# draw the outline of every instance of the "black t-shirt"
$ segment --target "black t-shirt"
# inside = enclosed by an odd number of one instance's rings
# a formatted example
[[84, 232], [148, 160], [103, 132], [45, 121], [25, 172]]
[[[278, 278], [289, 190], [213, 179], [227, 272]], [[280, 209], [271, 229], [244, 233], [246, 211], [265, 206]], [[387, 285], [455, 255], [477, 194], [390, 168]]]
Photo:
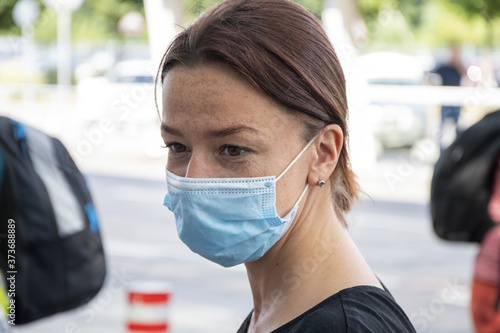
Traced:
[[[271, 332], [274, 333], [317, 333], [342, 333], [347, 332], [364, 333], [368, 332], [381, 333], [398, 333], [415, 332], [414, 328], [404, 312], [395, 301], [389, 292], [373, 286], [357, 286], [342, 290], [326, 299], [296, 318]], [[237, 333], [247, 333], [250, 322], [252, 312], [240, 327]]]

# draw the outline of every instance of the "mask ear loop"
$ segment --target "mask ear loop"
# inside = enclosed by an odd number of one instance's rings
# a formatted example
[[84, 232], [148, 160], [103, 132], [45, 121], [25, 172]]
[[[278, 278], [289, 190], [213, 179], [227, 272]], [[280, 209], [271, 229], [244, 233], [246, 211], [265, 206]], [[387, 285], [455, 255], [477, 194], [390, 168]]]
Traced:
[[309, 141], [309, 142], [299, 153], [290, 163], [280, 174], [280, 175], [276, 177], [276, 182], [289, 170], [302, 155], [316, 139], [317, 139], [318, 135]]
[[186, 171], [184, 175], [185, 178], [188, 178], [190, 163], [191, 163], [191, 159], [190, 159], [187, 166]]
[[[276, 178], [276, 182], [287, 172], [302, 155], [316, 139], [318, 135], [309, 141], [309, 142], [300, 152], [285, 169], [286, 170], [282, 171], [280, 175]], [[306, 184], [305, 188], [304, 189], [299, 197], [293, 207], [297, 207], [303, 197], [307, 191], [308, 187], [309, 189], [309, 184]], [[290, 214], [291, 214], [294, 209], [293, 209], [283, 218], [285, 218]]]
[[299, 198], [298, 199], [294, 206], [297, 206], [298, 205], [305, 194], [308, 188], [309, 188], [309, 184], [306, 184], [306, 186], [303, 191]]
[[307, 191], [308, 187], [309, 189], [309, 184], [306, 184], [306, 186], [298, 199], [291, 210], [283, 217], [283, 219], [287, 219], [294, 210], [299, 204], [301, 200]]

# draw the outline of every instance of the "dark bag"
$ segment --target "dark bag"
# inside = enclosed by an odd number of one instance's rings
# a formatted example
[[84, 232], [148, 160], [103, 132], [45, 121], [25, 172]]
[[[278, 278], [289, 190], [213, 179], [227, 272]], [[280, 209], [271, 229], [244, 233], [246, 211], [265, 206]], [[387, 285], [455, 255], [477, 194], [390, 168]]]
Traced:
[[442, 239], [451, 241], [480, 242], [486, 233], [494, 224], [489, 215], [487, 208], [492, 191], [493, 177], [500, 154], [500, 110], [486, 116], [480, 121], [462, 133], [452, 145], [443, 152], [435, 167], [431, 188], [431, 201], [430, 205], [432, 221], [435, 233]]
[[98, 293], [104, 281], [106, 272], [104, 252], [98, 227], [98, 223], [91, 196], [84, 177], [78, 169], [66, 149], [60, 141], [33, 128], [4, 117], [0, 118], [0, 267], [6, 279], [7, 293], [10, 299], [10, 320], [14, 319], [15, 324], [22, 324], [82, 305]]

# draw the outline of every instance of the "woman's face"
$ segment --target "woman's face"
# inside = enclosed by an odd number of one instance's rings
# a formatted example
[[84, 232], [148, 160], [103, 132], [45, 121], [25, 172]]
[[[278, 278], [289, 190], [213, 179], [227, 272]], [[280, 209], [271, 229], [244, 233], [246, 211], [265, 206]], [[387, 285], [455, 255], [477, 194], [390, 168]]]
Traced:
[[[302, 136], [304, 125], [297, 117], [283, 111], [275, 102], [229, 70], [219, 65], [210, 65], [194, 68], [178, 66], [169, 71], [165, 78], [163, 86], [163, 109], [162, 136], [169, 151], [168, 156], [167, 169], [177, 175], [193, 178], [240, 178], [270, 176], [278, 176], [302, 149], [306, 144]], [[309, 148], [287, 173], [277, 183], [277, 205], [278, 213], [281, 217], [290, 211], [306, 184], [311, 157]]]

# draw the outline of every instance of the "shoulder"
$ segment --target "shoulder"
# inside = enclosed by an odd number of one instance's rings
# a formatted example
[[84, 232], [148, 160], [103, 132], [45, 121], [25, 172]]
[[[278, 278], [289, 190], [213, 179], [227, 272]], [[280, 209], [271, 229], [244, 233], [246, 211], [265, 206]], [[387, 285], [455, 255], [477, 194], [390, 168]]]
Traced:
[[295, 319], [274, 331], [273, 333], [289, 332], [293, 333], [297, 332], [333, 332], [337, 333], [344, 332], [395, 332], [399, 333], [406, 332], [416, 332], [405, 313], [397, 304], [389, 293], [379, 288], [368, 286], [358, 286], [345, 289], [336, 294], [331, 296], [325, 300]]
[[394, 299], [389, 292], [375, 287], [365, 286], [361, 286], [344, 290], [340, 292], [349, 332], [416, 332], [412, 324], [404, 312]]

